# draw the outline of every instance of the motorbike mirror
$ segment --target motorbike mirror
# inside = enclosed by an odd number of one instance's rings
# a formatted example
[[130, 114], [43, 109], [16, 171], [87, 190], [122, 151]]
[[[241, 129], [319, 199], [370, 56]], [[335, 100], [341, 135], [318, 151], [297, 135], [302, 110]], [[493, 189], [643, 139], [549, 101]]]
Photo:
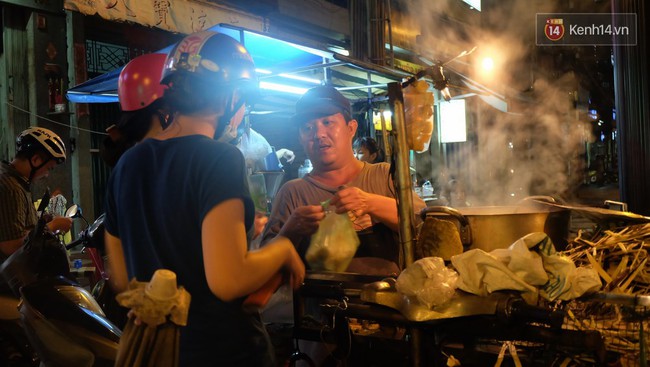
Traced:
[[82, 211], [80, 207], [78, 205], [74, 204], [68, 208], [65, 213], [65, 216], [71, 218], [76, 218], [81, 216], [82, 215]]
[[85, 222], [86, 226], [88, 226], [88, 222], [84, 216], [83, 216], [81, 207], [75, 204], [73, 204], [67, 209], [65, 213], [65, 217], [72, 218], [80, 218]]

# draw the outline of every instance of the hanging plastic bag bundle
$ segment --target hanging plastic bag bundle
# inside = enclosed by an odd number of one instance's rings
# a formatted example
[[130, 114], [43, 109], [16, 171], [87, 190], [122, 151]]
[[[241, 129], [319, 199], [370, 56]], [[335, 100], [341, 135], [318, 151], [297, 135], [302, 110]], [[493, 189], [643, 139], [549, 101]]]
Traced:
[[405, 115], [407, 135], [407, 143], [409, 148], [419, 153], [426, 151], [429, 147], [432, 134], [434, 129], [433, 114], [434, 97], [427, 82], [423, 80], [418, 80], [403, 90]]
[[338, 214], [331, 210], [328, 210], [329, 202], [320, 203], [322, 204], [326, 212], [325, 218], [322, 220], [316, 233], [312, 236], [310, 244], [305, 257], [312, 270], [322, 271], [323, 270], [337, 272], [341, 272], [345, 271], [355, 254], [360, 242], [352, 223], [347, 213]]

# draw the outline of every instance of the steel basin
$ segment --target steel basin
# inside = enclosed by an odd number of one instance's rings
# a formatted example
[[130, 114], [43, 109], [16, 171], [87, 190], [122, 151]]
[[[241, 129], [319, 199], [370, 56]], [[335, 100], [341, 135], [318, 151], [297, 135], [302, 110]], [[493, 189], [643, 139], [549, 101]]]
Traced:
[[498, 248], [506, 248], [518, 239], [532, 232], [545, 232], [551, 239], [558, 250], [564, 249], [567, 245], [570, 222], [570, 210], [555, 207], [533, 202], [527, 202], [521, 205], [513, 206], [491, 206], [454, 208], [443, 206], [435, 206], [424, 208], [421, 213], [422, 220], [426, 220], [427, 216], [435, 216], [441, 219], [450, 219], [457, 224], [462, 242], [465, 250], [477, 248], [488, 252]]

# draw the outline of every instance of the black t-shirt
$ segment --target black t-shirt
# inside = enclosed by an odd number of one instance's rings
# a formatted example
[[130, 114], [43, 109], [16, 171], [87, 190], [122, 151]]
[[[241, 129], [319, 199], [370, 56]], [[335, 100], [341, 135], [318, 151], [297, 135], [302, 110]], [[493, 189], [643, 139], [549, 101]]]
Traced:
[[[244, 312], [241, 307], [241, 300], [227, 303], [218, 299], [209, 289], [204, 270], [201, 234], [201, 225], [206, 214], [219, 203], [232, 198], [241, 198], [245, 205], [245, 224], [247, 229], [251, 227], [254, 217], [254, 206], [249, 194], [245, 173], [244, 158], [235, 146], [217, 142], [204, 136], [194, 135], [163, 140], [148, 139], [136, 145], [122, 156], [109, 178], [106, 199], [106, 231], [122, 239], [128, 275], [142, 281], [149, 281], [156, 270], [163, 268], [175, 271], [179, 286], [184, 286], [192, 296], [187, 326], [181, 329], [180, 356], [181, 366], [236, 365], [266, 365], [270, 359], [268, 338], [257, 315]], [[229, 245], [214, 243], [215, 247]]]

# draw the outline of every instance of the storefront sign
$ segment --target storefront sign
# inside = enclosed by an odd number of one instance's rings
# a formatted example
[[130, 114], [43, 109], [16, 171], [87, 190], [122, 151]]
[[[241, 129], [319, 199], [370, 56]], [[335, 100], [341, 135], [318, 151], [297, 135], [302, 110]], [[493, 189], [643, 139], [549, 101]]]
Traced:
[[72, 11], [76, 11], [86, 15], [98, 15], [105, 19], [112, 21], [125, 21], [137, 23], [145, 26], [154, 27], [173, 32], [188, 34], [204, 30], [218, 24], [226, 24], [258, 32], [265, 32], [264, 19], [221, 5], [211, 4], [203, 2], [174, 0], [155, 0], [148, 2], [132, 0], [64, 0], [64, 9]]

